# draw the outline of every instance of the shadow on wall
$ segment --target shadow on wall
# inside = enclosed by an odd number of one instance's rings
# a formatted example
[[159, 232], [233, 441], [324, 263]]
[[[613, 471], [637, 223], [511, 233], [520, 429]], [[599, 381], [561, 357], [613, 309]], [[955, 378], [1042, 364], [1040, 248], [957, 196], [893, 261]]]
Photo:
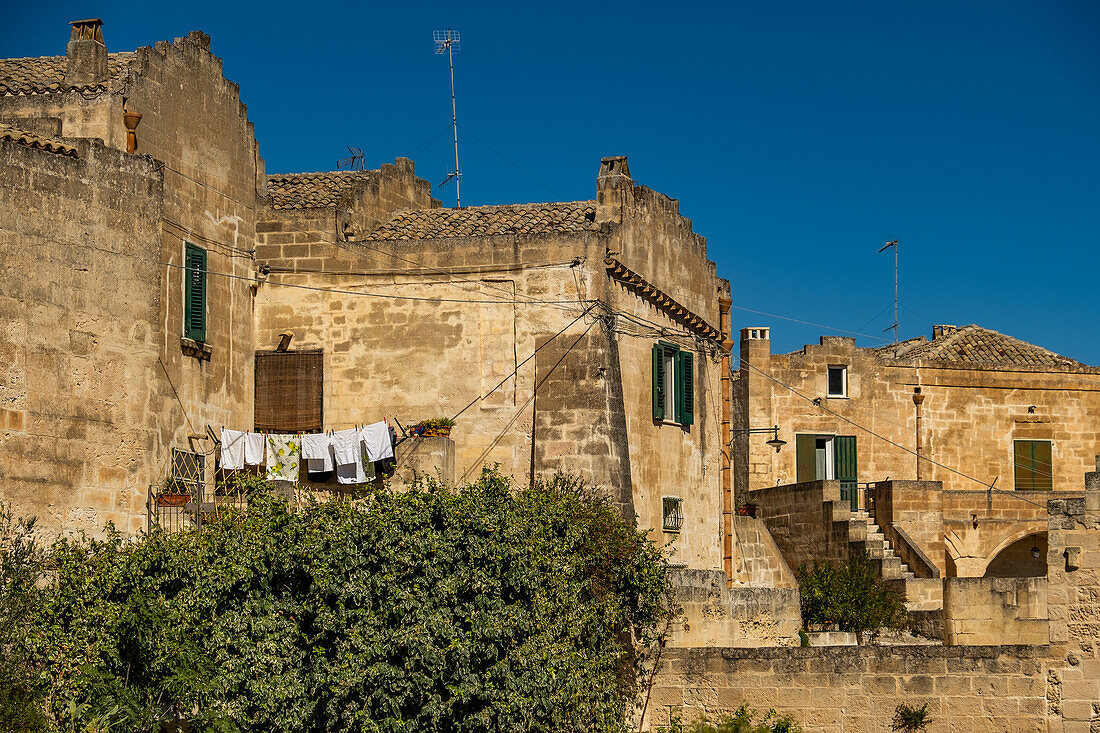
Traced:
[[1048, 538], [1046, 531], [1024, 537], [1012, 543], [996, 554], [987, 567], [984, 577], [1045, 577], [1047, 573]]

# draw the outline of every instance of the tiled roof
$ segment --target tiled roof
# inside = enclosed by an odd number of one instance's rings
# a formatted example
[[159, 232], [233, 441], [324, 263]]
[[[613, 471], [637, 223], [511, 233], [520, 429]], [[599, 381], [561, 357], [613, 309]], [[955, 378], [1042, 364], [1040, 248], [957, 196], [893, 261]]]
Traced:
[[369, 171], [332, 171], [328, 172], [285, 174], [272, 174], [267, 176], [268, 188], [271, 204], [274, 209], [292, 209], [321, 208], [336, 205], [357, 181], [369, 180], [373, 173]]
[[907, 362], [919, 360], [927, 362], [985, 364], [999, 366], [1024, 366], [1028, 367], [1047, 366], [1082, 367], [1081, 363], [1043, 348], [1000, 333], [971, 324], [943, 334], [933, 340], [913, 339], [900, 344], [895, 357], [895, 346], [882, 347], [876, 350], [881, 356]]
[[521, 234], [526, 235], [552, 232], [567, 233], [595, 230], [595, 201], [574, 202], [409, 210], [401, 211], [366, 236], [366, 240], [389, 240], [434, 239], [474, 236], [508, 235]]
[[[46, 93], [68, 91], [73, 89], [84, 91], [102, 89], [105, 83], [71, 87], [64, 84], [67, 61], [65, 56], [0, 59], [0, 96], [10, 95]], [[129, 68], [136, 55], [134, 52], [108, 53], [108, 80], [114, 80]]]
[[18, 129], [6, 124], [0, 123], [0, 140], [5, 140], [50, 152], [74, 157], [78, 156], [76, 148], [55, 140], [26, 131]]

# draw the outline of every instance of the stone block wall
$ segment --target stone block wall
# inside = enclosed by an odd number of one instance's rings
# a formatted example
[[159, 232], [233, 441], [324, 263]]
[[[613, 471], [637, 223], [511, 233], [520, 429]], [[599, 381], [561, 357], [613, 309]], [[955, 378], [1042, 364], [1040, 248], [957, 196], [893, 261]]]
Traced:
[[748, 493], [748, 500], [758, 505], [757, 514], [763, 520], [790, 567], [796, 571], [802, 565], [811, 566], [815, 560], [833, 562], [838, 564], [846, 562], [850, 556], [849, 531], [850, 504], [840, 499], [840, 486], [838, 481], [818, 481], [807, 483], [758, 489]]
[[799, 645], [798, 631], [801, 626], [799, 593], [797, 587], [727, 586], [724, 571], [715, 570], [674, 569], [671, 574], [680, 611], [671, 629], [670, 646], [675, 647], [790, 647]]
[[164, 179], [153, 160], [120, 152], [95, 141], [75, 141], [80, 157], [62, 156], [6, 142], [0, 143], [0, 347], [0, 496], [13, 504], [17, 516], [37, 515], [42, 529], [50, 533], [102, 530], [108, 520], [127, 533], [144, 529], [147, 486], [156, 473], [155, 449], [157, 445], [156, 385], [160, 383], [159, 243]]
[[736, 710], [743, 703], [763, 712], [771, 708], [794, 717], [806, 733], [878, 733], [888, 730], [897, 704], [927, 705], [933, 721], [929, 733], [963, 730], [974, 733], [1063, 730], [1048, 727], [1048, 685], [1043, 648], [1030, 646], [948, 647], [929, 646], [903, 647], [842, 647], [777, 649], [714, 648], [664, 649], [653, 685], [643, 730], [655, 730], [677, 716], [688, 723], [705, 714], [713, 720]]
[[1046, 578], [1027, 578], [947, 578], [943, 580], [943, 604], [945, 643], [963, 645], [1026, 644], [1039, 646], [1049, 642], [1048, 615], [1048, 586]]

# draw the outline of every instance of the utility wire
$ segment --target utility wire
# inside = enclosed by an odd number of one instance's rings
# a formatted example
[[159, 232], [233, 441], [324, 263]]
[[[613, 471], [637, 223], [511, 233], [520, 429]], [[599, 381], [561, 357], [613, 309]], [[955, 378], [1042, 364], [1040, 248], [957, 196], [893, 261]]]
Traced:
[[548, 191], [553, 194], [560, 200], [567, 198], [553, 188], [512, 160], [507, 156], [471, 131], [463, 125], [461, 123], [457, 126], [487, 148], [499, 156], [518, 170], [526, 175]]
[[583, 311], [583, 312], [546, 341], [541, 345], [534, 349], [531, 355], [518, 364], [515, 369], [500, 382], [488, 392], [475, 398], [451, 418], [453, 421], [476, 403], [486, 398], [515, 376], [520, 368], [537, 355], [538, 352], [557, 338], [576, 322], [580, 320], [593, 309], [596, 305], [591, 305]]

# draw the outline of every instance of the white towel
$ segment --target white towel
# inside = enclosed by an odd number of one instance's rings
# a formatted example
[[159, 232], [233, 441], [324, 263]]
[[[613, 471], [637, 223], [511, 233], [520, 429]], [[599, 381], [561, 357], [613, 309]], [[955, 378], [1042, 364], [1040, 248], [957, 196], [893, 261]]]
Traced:
[[390, 438], [389, 429], [386, 423], [382, 421], [361, 428], [361, 439], [365, 447], [368, 460], [372, 461], [378, 461], [395, 456]]
[[221, 443], [220, 468], [227, 470], [238, 470], [244, 468], [245, 460], [246, 432], [231, 430], [221, 427]]
[[263, 434], [250, 432], [245, 436], [244, 462], [249, 465], [263, 465], [265, 457], [266, 445]]
[[334, 454], [335, 463], [338, 467], [352, 465], [356, 463], [361, 463], [360, 435], [358, 430], [354, 429], [347, 429], [333, 433], [331, 442]]
[[311, 472], [333, 471], [334, 458], [329, 435], [323, 433], [301, 435], [301, 455], [307, 462], [307, 470]]
[[360, 484], [365, 483], [367, 479], [362, 459], [348, 464], [341, 464], [336, 466], [336, 471], [338, 483], [343, 484]]

